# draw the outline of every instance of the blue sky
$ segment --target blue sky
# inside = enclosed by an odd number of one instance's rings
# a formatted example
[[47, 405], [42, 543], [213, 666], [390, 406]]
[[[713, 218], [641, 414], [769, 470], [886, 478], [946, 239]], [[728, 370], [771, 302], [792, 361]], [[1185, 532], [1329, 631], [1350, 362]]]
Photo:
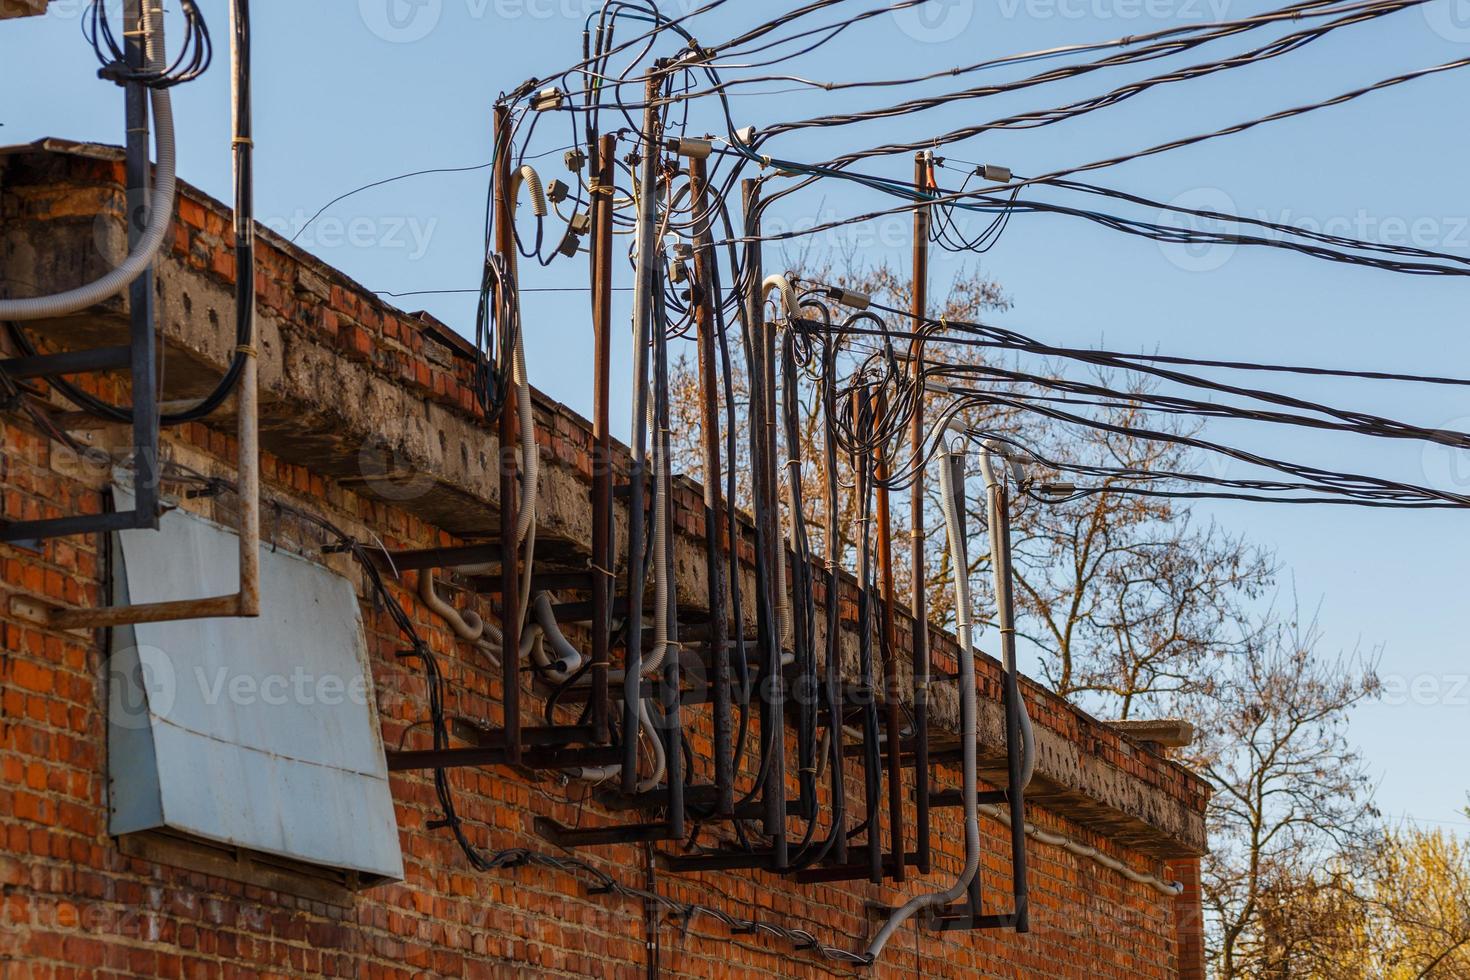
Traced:
[[[415, 169], [472, 166], [488, 160], [490, 107], [498, 93], [578, 59], [587, 0], [343, 0], [313, 3], [255, 2], [257, 214], [290, 235], [322, 204], [352, 187]], [[1470, 375], [1464, 279], [1414, 277], [1332, 264], [1276, 250], [1184, 251], [1056, 215], [1018, 216], [978, 268], [1001, 283], [1016, 305], [997, 321], [1053, 343], [1406, 372]], [[1470, 567], [1464, 514], [1218, 503], [1200, 513], [1277, 549], [1304, 609], [1319, 608], [1329, 650], [1381, 650], [1388, 697], [1355, 713], [1352, 730], [1379, 782], [1384, 812], [1470, 833], [1464, 807], [1470, 769], [1460, 754], [1470, 737], [1470, 662], [1462, 619]], [[1348, 104], [1095, 174], [1098, 182], [1148, 197], [1470, 255], [1470, 201], [1463, 191], [1470, 132], [1463, 119], [1470, 69], [1433, 76]], [[1435, 1], [1336, 33], [1277, 60], [1159, 89], [1100, 112], [1044, 129], [988, 134], [948, 153], [1033, 174], [1091, 161], [1337, 94], [1396, 74], [1470, 56], [1470, 1]], [[1270, 5], [1242, 0], [935, 0], [915, 15], [882, 14], [800, 62], [800, 75], [831, 80], [910, 75], [1017, 52], [1260, 13]], [[473, 287], [481, 259], [484, 170], [399, 181], [341, 202], [301, 236], [306, 246], [371, 289], [402, 291]], [[121, 94], [100, 79], [80, 29], [83, 0], [53, 0], [51, 13], [0, 29], [0, 144], [52, 136], [120, 143]], [[766, 151], [795, 159], [822, 159], [841, 147], [917, 138], [1018, 111], [1055, 106], [1149, 74], [1245, 49], [1301, 24], [1204, 47], [1154, 66], [1128, 68], [906, 118], [781, 139]], [[1470, 459], [1416, 445], [1219, 425], [1213, 434], [1267, 454], [1470, 491]], [[182, 178], [225, 200], [229, 195], [226, 2], [199, 0], [220, 52], [206, 78], [174, 90]], [[590, 335], [583, 296], [537, 292], [526, 297], [528, 359], [535, 384], [583, 413], [590, 409]], [[1379, 383], [1276, 380], [1304, 397], [1364, 408], [1417, 424], [1470, 431], [1470, 405], [1458, 391]], [[956, 87], [953, 81], [875, 93], [777, 92], [783, 82], [754, 86], [733, 105], [740, 126], [883, 104]], [[792, 224], [884, 207], [880, 198], [847, 186], [824, 186], [771, 216]], [[697, 38], [713, 43], [793, 5], [743, 0], [691, 25]], [[907, 263], [907, 218], [856, 230], [865, 255]], [[427, 309], [461, 331], [473, 329], [473, 297], [428, 295], [397, 300], [406, 310]], [[582, 265], [527, 271], [526, 286], [582, 285]], [[867, 171], [909, 179], [909, 155], [867, 164]], [[940, 290], [964, 260], [936, 252], [933, 287]], [[1021, 78], [1025, 66], [992, 73], [990, 79]], [[560, 172], [560, 152], [545, 157], [548, 174]], [[545, 151], [568, 141], [539, 136]]]

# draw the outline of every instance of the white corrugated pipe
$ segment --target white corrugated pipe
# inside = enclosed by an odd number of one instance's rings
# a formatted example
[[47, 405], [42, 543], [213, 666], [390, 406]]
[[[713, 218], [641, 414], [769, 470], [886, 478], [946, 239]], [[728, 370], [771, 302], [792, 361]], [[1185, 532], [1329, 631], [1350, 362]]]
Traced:
[[[777, 588], [778, 604], [777, 608], [781, 647], [790, 642], [793, 626], [785, 573], [785, 555], [786, 537], [783, 529], [781, 540], [775, 543], [778, 557], [777, 564], [778, 573]], [[788, 320], [796, 315], [798, 307], [798, 298], [794, 287], [787, 277], [779, 274], [771, 274], [764, 279], [761, 289], [762, 304], [771, 291], [780, 292], [783, 310]], [[767, 393], [767, 424], [775, 431], [780, 431], [777, 419], [777, 401], [774, 387]], [[795, 453], [788, 447], [788, 465], [792, 468], [787, 480], [794, 481], [800, 478], [798, 461], [794, 458]], [[781, 525], [779, 506], [775, 518]], [[774, 331], [776, 326], [772, 323], [769, 328]], [[770, 376], [775, 377], [773, 365]]]
[[953, 903], [961, 898], [978, 870], [980, 855], [980, 838], [978, 825], [976, 692], [971, 628], [963, 501], [964, 485], [964, 463], [963, 444], [950, 448], [940, 459], [941, 495], [953, 563], [956, 600], [956, 632], [960, 647], [958, 670], [961, 724], [962, 770], [962, 799], [965, 827], [965, 863], [954, 884], [945, 890], [915, 896], [894, 912], [881, 928], [868, 947], [867, 954], [870, 960], [876, 960], [887, 943], [902, 924], [920, 910]]
[[[150, 198], [148, 224], [127, 257], [110, 272], [88, 284], [60, 293], [47, 296], [0, 300], [0, 319], [23, 321], [60, 317], [83, 310], [122, 292], [150, 266], [164, 242], [172, 218], [176, 192], [176, 150], [170, 96], [166, 88], [153, 88], [150, 92], [157, 160]], [[158, 18], [148, 36], [148, 57], [150, 63], [156, 63], [163, 44], [162, 21]]]
[[[1177, 882], [1167, 882], [1151, 874], [1135, 871], [1116, 859], [1092, 847], [1065, 836], [1046, 831], [1028, 822], [1025, 827], [1025, 833], [1037, 841], [1061, 848], [1116, 872], [1128, 880], [1145, 885], [1166, 896], [1176, 897], [1183, 892], [1184, 886]], [[1007, 827], [1012, 824], [1008, 809], [999, 806], [983, 805], [978, 808], [983, 815], [996, 819]]]

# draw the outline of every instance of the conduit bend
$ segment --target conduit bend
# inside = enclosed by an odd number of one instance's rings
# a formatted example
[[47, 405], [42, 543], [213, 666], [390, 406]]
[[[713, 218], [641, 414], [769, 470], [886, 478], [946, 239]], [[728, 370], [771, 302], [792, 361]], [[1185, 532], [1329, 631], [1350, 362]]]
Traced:
[[[60, 293], [47, 296], [0, 300], [0, 319], [22, 321], [60, 317], [83, 310], [122, 292], [150, 266], [162, 246], [172, 219], [176, 194], [176, 161], [175, 138], [170, 96], [167, 88], [151, 88], [150, 99], [154, 122], [157, 162], [149, 202], [148, 223], [133, 249], [121, 263], [108, 273], [88, 284]], [[162, 43], [161, 28], [150, 33], [148, 44], [150, 61], [154, 61]]]

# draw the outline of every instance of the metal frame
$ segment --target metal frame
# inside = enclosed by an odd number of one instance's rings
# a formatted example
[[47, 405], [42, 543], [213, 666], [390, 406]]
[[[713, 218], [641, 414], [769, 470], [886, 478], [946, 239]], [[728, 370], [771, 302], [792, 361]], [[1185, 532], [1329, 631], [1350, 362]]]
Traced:
[[[232, 42], [233, 140], [236, 191], [235, 216], [236, 300], [252, 324], [251, 341], [237, 352], [244, 356], [237, 395], [239, 530], [239, 591], [229, 595], [128, 606], [85, 609], [54, 607], [12, 596], [11, 613], [56, 629], [82, 629], [199, 618], [259, 615], [259, 504], [258, 361], [254, 345], [254, 236], [250, 171], [251, 138], [250, 109], [243, 55]], [[72, 535], [159, 527], [159, 450], [161, 421], [153, 381], [157, 368], [153, 271], [145, 270], [129, 287], [130, 340], [125, 363], [132, 375], [135, 504], [133, 510], [7, 524], [0, 528], [0, 541], [15, 543]], [[136, 216], [147, 214], [150, 170], [149, 91], [142, 83], [132, 82], [125, 86], [128, 245], [133, 248], [141, 232]], [[0, 362], [0, 368], [17, 377], [37, 377], [121, 367], [121, 347], [109, 347]], [[149, 34], [161, 31], [161, 7], [149, 11], [142, 0], [125, 6], [125, 51], [130, 67], [146, 67]], [[232, 17], [243, 14], [232, 2]]]

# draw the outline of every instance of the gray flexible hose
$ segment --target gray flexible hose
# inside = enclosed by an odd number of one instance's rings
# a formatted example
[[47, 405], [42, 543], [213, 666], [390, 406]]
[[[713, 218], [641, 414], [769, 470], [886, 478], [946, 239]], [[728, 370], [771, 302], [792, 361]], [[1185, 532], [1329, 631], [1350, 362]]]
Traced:
[[[176, 150], [170, 96], [166, 88], [153, 88], [150, 92], [157, 160], [149, 208], [148, 224], [124, 261], [108, 273], [88, 284], [60, 293], [47, 296], [0, 300], [0, 319], [21, 321], [62, 317], [90, 307], [122, 292], [149, 267], [161, 249], [172, 219], [176, 193]], [[155, 51], [162, 49], [161, 21], [149, 35], [149, 62], [156, 60]]]
[[545, 638], [549, 641], [558, 658], [554, 663], [541, 652], [539, 666], [546, 668], [550, 677], [559, 683], [564, 681], [582, 665], [584, 659], [581, 653], [564, 637], [557, 624], [548, 593], [543, 591], [537, 594], [533, 602], [535, 618]]
[[968, 571], [962, 510], [957, 504], [963, 493], [963, 454], [950, 449], [942, 456], [940, 469], [941, 493], [954, 570], [956, 601], [956, 631], [960, 647], [958, 671], [961, 717], [962, 770], [962, 797], [965, 825], [965, 864], [954, 884], [946, 890], [915, 896], [893, 913], [870, 943], [867, 954], [870, 961], [877, 959], [888, 941], [903, 923], [921, 909], [953, 903], [963, 895], [978, 870], [980, 855], [980, 838], [978, 822], [976, 692], [969, 606]]
[[[779, 553], [777, 585], [777, 612], [779, 628], [780, 644], [783, 648], [790, 642], [793, 629], [791, 604], [785, 576], [785, 552], [787, 536], [783, 528], [781, 539], [777, 544]], [[798, 299], [793, 285], [787, 277], [779, 274], [771, 274], [764, 279], [761, 289], [762, 302], [773, 290], [780, 293], [784, 314], [788, 320], [797, 314]], [[776, 393], [773, 389], [767, 392], [767, 423], [778, 431]], [[788, 461], [788, 503], [794, 491], [791, 482], [799, 479], [799, 463], [794, 459]], [[767, 325], [773, 332], [777, 330], [776, 324], [772, 323]], [[796, 455], [788, 449], [788, 455]], [[780, 521], [779, 509], [776, 518]]]

